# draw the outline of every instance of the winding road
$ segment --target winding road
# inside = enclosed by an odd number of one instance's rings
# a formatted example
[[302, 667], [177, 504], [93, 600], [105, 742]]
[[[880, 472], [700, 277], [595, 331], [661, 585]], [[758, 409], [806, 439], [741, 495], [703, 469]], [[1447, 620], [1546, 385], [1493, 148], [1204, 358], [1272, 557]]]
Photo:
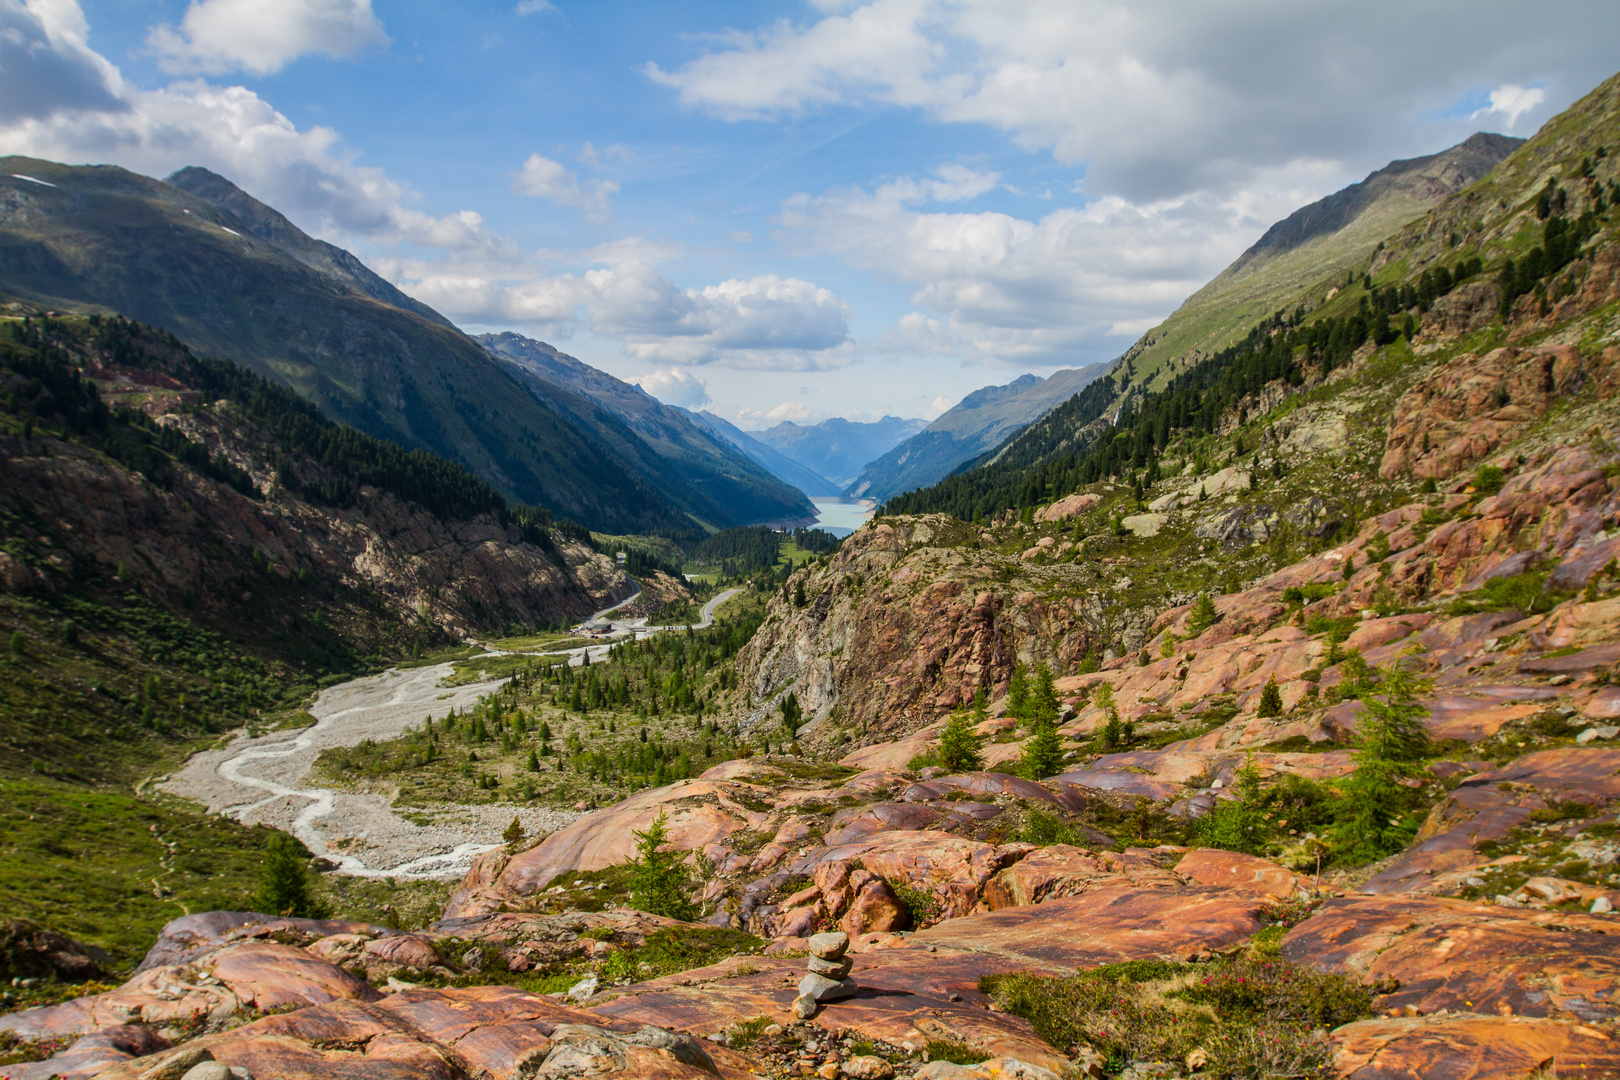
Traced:
[[[166, 792], [193, 800], [246, 824], [266, 824], [295, 834], [310, 850], [336, 864], [341, 872], [365, 877], [433, 878], [463, 875], [478, 855], [498, 845], [515, 812], [528, 834], [556, 830], [581, 816], [576, 812], [511, 805], [451, 805], [395, 811], [389, 792], [342, 791], [306, 784], [310, 770], [322, 750], [393, 739], [428, 716], [443, 717], [453, 708], [461, 712], [505, 683], [501, 678], [450, 688], [440, 684], [454, 669], [447, 663], [406, 670], [396, 669], [342, 683], [323, 691], [309, 710], [318, 722], [311, 727], [237, 739], [224, 748], [200, 752], [158, 786]], [[617, 640], [565, 650], [572, 666], [601, 659]], [[705, 603], [696, 629], [712, 626], [717, 608], [744, 590], [730, 588]], [[634, 638], [684, 627], [647, 627], [643, 619], [623, 624]], [[592, 617], [600, 619], [639, 596], [638, 592]]]

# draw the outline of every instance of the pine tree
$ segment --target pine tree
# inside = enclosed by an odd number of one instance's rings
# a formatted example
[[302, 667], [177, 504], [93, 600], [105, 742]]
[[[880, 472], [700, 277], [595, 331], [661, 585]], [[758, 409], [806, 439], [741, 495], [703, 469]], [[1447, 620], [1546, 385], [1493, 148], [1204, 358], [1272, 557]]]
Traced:
[[526, 837], [526, 833], [518, 817], [515, 814], [513, 819], [502, 835], [503, 840], [509, 848], [514, 848]]
[[1197, 636], [1219, 621], [1219, 614], [1209, 593], [1201, 593], [1187, 618], [1187, 628], [1189, 636]]
[[1274, 675], [1269, 678], [1262, 691], [1256, 715], [1261, 718], [1271, 718], [1281, 716], [1283, 709], [1283, 703], [1279, 686]]
[[1030, 780], [1042, 780], [1061, 771], [1063, 763], [1061, 741], [1054, 724], [1041, 718], [1032, 723], [1032, 735], [1025, 743], [1019, 769]]
[[1235, 774], [1233, 787], [1237, 798], [1230, 800], [1217, 799], [1214, 807], [1194, 825], [1196, 834], [1207, 846], [1249, 854], [1260, 854], [1263, 843], [1264, 806], [1260, 772], [1252, 751], [1246, 754], [1245, 761]]
[[958, 708], [951, 716], [941, 734], [938, 756], [940, 765], [953, 773], [970, 771], [980, 769], [983, 763], [980, 751], [980, 738], [974, 730], [973, 721], [967, 712]]
[[253, 901], [255, 908], [267, 914], [298, 918], [322, 918], [326, 913], [323, 906], [311, 898], [308, 865], [308, 851], [297, 839], [286, 833], [272, 832], [266, 840], [264, 861], [261, 867], [258, 892]]
[[1356, 768], [1340, 785], [1342, 798], [1333, 834], [1338, 859], [1352, 865], [1400, 852], [1416, 833], [1416, 822], [1405, 817], [1415, 807], [1416, 793], [1400, 781], [1412, 779], [1430, 740], [1422, 721], [1429, 711], [1418, 699], [1431, 684], [1397, 664], [1370, 669], [1357, 656], [1346, 662], [1346, 691], [1360, 699], [1364, 712], [1357, 725], [1361, 743], [1355, 752]]
[[1010, 677], [1007, 696], [1007, 714], [1017, 719], [1027, 719], [1029, 696], [1028, 674], [1023, 664], [1016, 664]]
[[1036, 666], [1028, 706], [1029, 718], [1038, 723], [1047, 723], [1055, 727], [1060, 715], [1060, 705], [1055, 688], [1054, 676], [1048, 665], [1043, 662]]
[[636, 857], [628, 863], [630, 900], [633, 908], [651, 914], [689, 921], [698, 913], [687, 898], [688, 882], [686, 868], [680, 856], [674, 852], [662, 850], [668, 839], [666, 814], [662, 811], [646, 831], [632, 831], [636, 846]]
[[531, 748], [527, 760], [527, 769], [531, 772], [540, 772], [540, 766], [537, 752]]

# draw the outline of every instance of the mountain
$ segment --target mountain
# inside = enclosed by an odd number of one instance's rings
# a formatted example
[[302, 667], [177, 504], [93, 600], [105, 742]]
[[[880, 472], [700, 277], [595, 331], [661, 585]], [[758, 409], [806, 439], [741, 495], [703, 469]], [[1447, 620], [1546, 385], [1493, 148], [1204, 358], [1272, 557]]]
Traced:
[[787, 420], [755, 434], [753, 438], [844, 488], [853, 482], [867, 465], [929, 425], [923, 419], [886, 416], [876, 422], [855, 422], [836, 417], [811, 425], [802, 426]]
[[735, 446], [738, 450], [782, 480], [793, 485], [812, 498], [836, 497], [842, 494], [841, 486], [790, 458], [720, 417], [705, 410], [691, 414], [696, 422], [704, 424], [711, 432]]
[[1233, 263], [1192, 296], [1162, 324], [1147, 333], [1124, 356], [1130, 371], [1138, 377], [1155, 373], [1175, 359], [1210, 353], [1235, 343], [1257, 321], [1279, 310], [1293, 310], [1304, 298], [1307, 290], [1330, 272], [1367, 258], [1385, 238], [1454, 194], [1479, 180], [1523, 143], [1524, 139], [1478, 132], [1460, 144], [1436, 154], [1393, 162], [1360, 181], [1298, 210], [1275, 224]]
[[168, 184], [112, 166], [77, 167], [18, 157], [0, 158], [0, 292], [47, 308], [115, 313], [169, 329], [199, 353], [228, 357], [299, 392], [329, 417], [372, 435], [437, 454], [474, 471], [513, 497], [610, 532], [694, 531], [688, 518], [628, 463], [527, 392], [517, 375], [435, 313], [398, 292], [345, 252], [314, 239], [224, 179], [201, 169], [181, 169]]
[[801, 492], [692, 419], [687, 411], [663, 404], [634, 384], [623, 382], [546, 344], [509, 331], [474, 337], [490, 354], [515, 371], [533, 394], [559, 413], [569, 418], [581, 432], [609, 447], [655, 485], [662, 496], [687, 513], [718, 528], [766, 523], [799, 524], [814, 516], [814, 508]]
[[1028, 373], [1003, 386], [987, 386], [971, 393], [921, 431], [866, 465], [847, 491], [851, 496], [880, 500], [935, 483], [964, 464], [996, 448], [1008, 438], [1084, 388], [1105, 371], [1106, 365], [1099, 364], [1080, 369], [1063, 369], [1044, 379]]

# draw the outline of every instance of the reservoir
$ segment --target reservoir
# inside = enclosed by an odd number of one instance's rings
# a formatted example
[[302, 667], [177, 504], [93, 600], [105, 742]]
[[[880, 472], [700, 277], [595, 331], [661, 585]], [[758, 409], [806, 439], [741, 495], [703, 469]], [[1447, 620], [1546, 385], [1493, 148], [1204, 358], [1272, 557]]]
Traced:
[[818, 516], [817, 527], [840, 537], [847, 536], [869, 520], [875, 509], [875, 503], [869, 500], [848, 500], [840, 498], [812, 498], [812, 502], [816, 508]]

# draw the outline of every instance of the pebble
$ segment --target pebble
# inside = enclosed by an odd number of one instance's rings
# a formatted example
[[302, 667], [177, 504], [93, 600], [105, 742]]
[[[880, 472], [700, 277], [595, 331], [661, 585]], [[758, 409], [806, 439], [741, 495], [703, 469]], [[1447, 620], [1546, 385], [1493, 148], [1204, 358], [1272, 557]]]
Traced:
[[849, 946], [849, 936], [842, 931], [815, 934], [808, 939], [808, 949], [815, 956], [824, 960], [835, 961], [843, 957]]

